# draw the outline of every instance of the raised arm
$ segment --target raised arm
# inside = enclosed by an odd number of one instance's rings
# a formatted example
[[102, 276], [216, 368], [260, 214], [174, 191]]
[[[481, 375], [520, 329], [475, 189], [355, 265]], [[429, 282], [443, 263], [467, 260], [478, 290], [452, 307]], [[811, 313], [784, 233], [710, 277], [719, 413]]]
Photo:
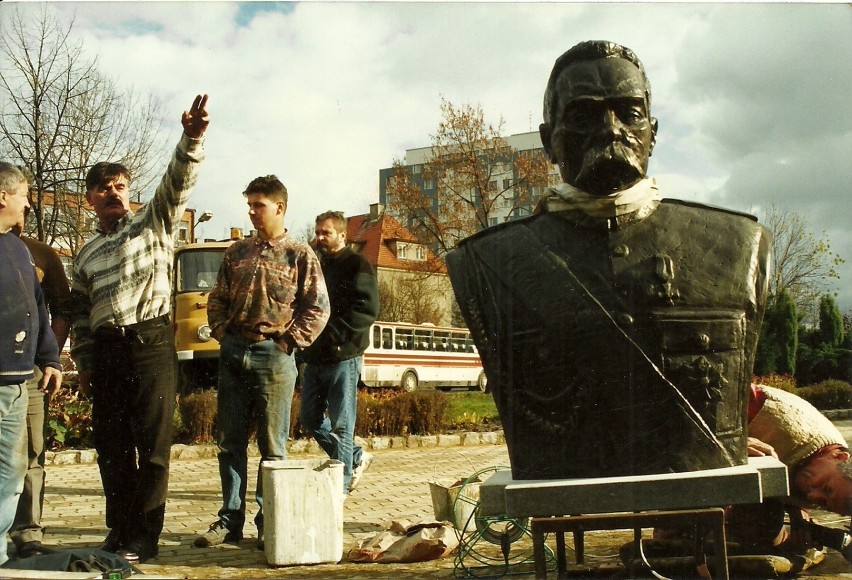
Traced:
[[181, 121], [186, 135], [194, 139], [200, 139], [204, 134], [209, 124], [209, 117], [206, 108], [208, 94], [196, 96], [192, 105], [189, 110], [183, 112]]

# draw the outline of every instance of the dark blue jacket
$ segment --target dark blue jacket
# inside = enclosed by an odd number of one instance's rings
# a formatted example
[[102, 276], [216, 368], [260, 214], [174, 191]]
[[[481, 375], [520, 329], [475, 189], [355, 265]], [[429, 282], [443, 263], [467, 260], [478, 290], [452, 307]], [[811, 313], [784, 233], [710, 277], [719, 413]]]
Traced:
[[53, 333], [49, 325], [50, 321], [31, 255], [23, 242], [12, 233], [0, 234], [0, 307], [0, 385], [18, 384], [32, 378], [34, 364], [40, 367], [51, 366], [61, 370], [58, 347]]

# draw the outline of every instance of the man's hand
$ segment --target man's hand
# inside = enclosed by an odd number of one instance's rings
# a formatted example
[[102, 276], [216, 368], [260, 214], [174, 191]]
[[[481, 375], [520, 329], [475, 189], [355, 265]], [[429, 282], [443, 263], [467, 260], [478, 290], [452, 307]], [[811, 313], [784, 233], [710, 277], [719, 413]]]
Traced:
[[184, 130], [187, 136], [197, 139], [203, 136], [209, 124], [209, 117], [206, 108], [206, 104], [209, 96], [205, 94], [203, 95], [197, 95], [189, 111], [184, 111], [181, 120]]
[[43, 370], [42, 378], [39, 382], [39, 389], [46, 393], [49, 400], [61, 385], [63, 376], [62, 375], [62, 371], [53, 367], [46, 366]]
[[90, 369], [85, 371], [79, 371], [78, 376], [78, 391], [81, 395], [90, 396], [91, 394], [91, 373]]
[[772, 446], [758, 439], [752, 437], [748, 437], [747, 442], [747, 446], [748, 456], [753, 457], [771, 456], [777, 459], [778, 455]]

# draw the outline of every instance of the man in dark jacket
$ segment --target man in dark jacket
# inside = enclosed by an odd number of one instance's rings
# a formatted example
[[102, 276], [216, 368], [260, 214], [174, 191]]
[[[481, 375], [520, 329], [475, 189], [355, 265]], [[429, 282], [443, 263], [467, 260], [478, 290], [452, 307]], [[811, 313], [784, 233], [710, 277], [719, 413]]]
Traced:
[[376, 274], [365, 258], [346, 246], [346, 220], [342, 213], [329, 211], [317, 216], [315, 230], [315, 246], [318, 251], [331, 303], [331, 316], [325, 329], [317, 340], [302, 352], [302, 360], [307, 363], [303, 376], [300, 421], [330, 457], [344, 463], [343, 492], [347, 494], [354, 489], [372, 460], [372, 456], [354, 443], [357, 401], [357, 390], [364, 353], [369, 341], [369, 328], [378, 315], [379, 306]]
[[3, 258], [0, 268], [0, 326], [3, 330], [0, 340], [0, 566], [8, 560], [6, 534], [12, 526], [26, 470], [26, 455], [24, 444], [28, 398], [26, 382], [34, 376], [33, 367], [38, 364], [43, 374], [39, 388], [49, 390], [58, 389], [62, 377], [57, 344], [49, 325], [48, 314], [31, 255], [22, 241], [10, 230], [22, 221], [25, 210], [29, 207], [27, 180], [18, 168], [8, 162], [0, 162], [0, 254]]
[[[27, 415], [27, 469], [14, 523], [9, 535], [16, 546], [17, 558], [49, 553], [53, 550], [41, 544], [45, 530], [40, 521], [43, 510], [46, 474], [45, 469], [48, 405], [50, 397], [55, 393], [39, 388], [42, 372], [36, 367], [34, 376], [27, 384], [29, 400]], [[31, 253], [37, 274], [50, 315], [50, 326], [56, 338], [57, 344], [61, 352], [69, 333], [71, 317], [70, 285], [61, 260], [55, 249], [42, 241], [22, 236], [25, 219], [13, 228], [12, 233], [19, 236]]]

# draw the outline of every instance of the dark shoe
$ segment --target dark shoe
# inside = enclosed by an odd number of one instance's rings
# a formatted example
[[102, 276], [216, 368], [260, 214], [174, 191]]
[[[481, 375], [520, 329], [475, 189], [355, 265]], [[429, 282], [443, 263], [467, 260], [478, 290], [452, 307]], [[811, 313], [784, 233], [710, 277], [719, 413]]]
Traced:
[[141, 541], [132, 541], [125, 547], [121, 548], [115, 553], [133, 565], [143, 563], [157, 556], [158, 552], [158, 545], [151, 546]]
[[226, 542], [231, 543], [238, 543], [242, 538], [242, 533], [239, 531], [232, 531], [228, 530], [222, 521], [218, 520], [211, 525], [207, 532], [197, 537], [192, 544], [196, 547], [209, 547], [221, 544]]
[[111, 529], [103, 543], [99, 548], [104, 551], [112, 553], [115, 553], [124, 546], [124, 541], [120, 532], [115, 529]]
[[39, 541], [31, 541], [24, 543], [18, 547], [16, 552], [18, 558], [27, 558], [32, 556], [56, 553], [56, 550], [45, 546]]

